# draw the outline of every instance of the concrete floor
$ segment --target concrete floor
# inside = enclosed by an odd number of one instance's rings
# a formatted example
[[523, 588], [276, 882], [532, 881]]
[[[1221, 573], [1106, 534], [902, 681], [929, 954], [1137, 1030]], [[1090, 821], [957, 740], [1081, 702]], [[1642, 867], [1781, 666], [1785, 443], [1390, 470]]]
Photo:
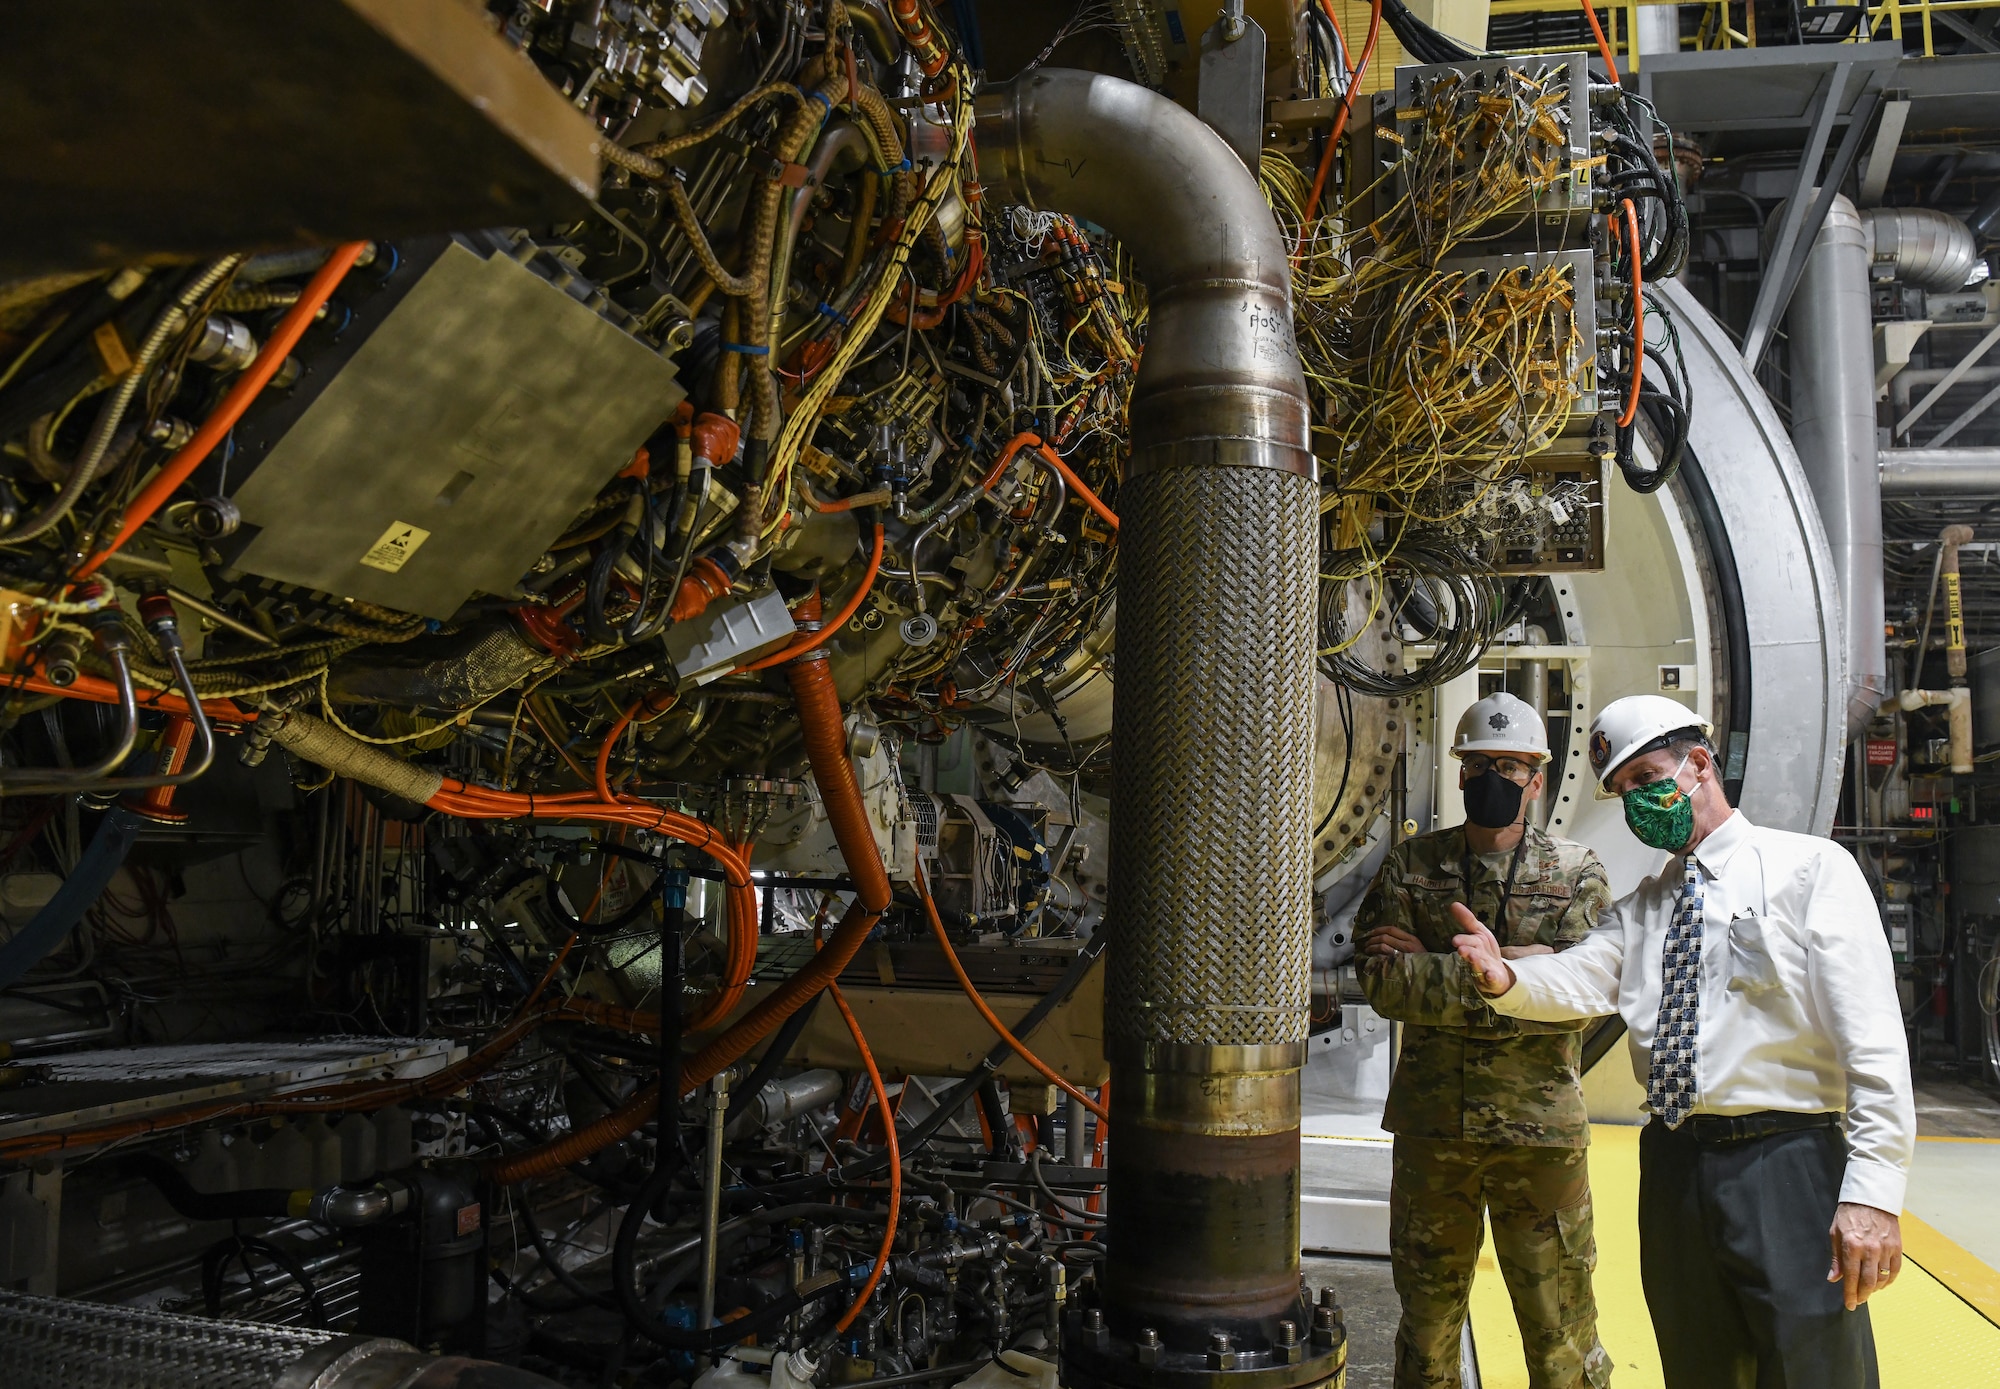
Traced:
[[1940, 1078], [1923, 1077], [1915, 1085], [1919, 1137], [1961, 1137], [2000, 1138], [2000, 1096], [1993, 1089]]
[[1393, 1377], [1393, 1343], [1400, 1312], [1388, 1260], [1374, 1258], [1306, 1256], [1302, 1261], [1302, 1274], [1315, 1289], [1329, 1284], [1335, 1288], [1343, 1306], [1349, 1337], [1347, 1389], [1391, 1389]]

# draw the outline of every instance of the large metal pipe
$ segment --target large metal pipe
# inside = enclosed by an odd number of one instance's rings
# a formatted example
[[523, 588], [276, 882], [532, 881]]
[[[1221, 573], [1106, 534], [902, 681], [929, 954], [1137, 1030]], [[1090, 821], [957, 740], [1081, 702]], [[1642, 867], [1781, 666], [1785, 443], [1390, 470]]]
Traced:
[[1112, 77], [1044, 68], [977, 100], [979, 178], [1002, 198], [1076, 215], [1108, 228], [1132, 254], [1149, 291], [1150, 330], [1130, 409], [1133, 449], [1121, 494], [1118, 697], [1114, 703], [1112, 841], [1105, 1037], [1113, 1070], [1110, 1250], [1102, 1278], [1104, 1329], [1064, 1343], [1070, 1382], [1148, 1383], [1160, 1373], [1289, 1365], [1308, 1383], [1332, 1354], [1300, 1356], [1298, 1075], [1308, 1028], [1317, 497], [1304, 386], [1293, 338], [1286, 250], [1255, 182], [1221, 138], [1166, 97]]
[[1880, 454], [1881, 495], [1888, 498], [2000, 496], [2000, 447], [1920, 448], [1883, 450]]
[[1861, 215], [1877, 272], [1886, 265], [1894, 279], [1934, 293], [1962, 289], [1979, 259], [1974, 235], [1964, 222], [1948, 214], [1923, 208], [1874, 208]]
[[1856, 735], [1878, 707], [1887, 690], [1882, 557], [1881, 488], [1877, 446], [1869, 271], [1871, 250], [1868, 232], [1851, 201], [1836, 195], [1809, 255], [1787, 318], [1792, 377], [1792, 435], [1832, 549], [1842, 597], [1848, 735]]

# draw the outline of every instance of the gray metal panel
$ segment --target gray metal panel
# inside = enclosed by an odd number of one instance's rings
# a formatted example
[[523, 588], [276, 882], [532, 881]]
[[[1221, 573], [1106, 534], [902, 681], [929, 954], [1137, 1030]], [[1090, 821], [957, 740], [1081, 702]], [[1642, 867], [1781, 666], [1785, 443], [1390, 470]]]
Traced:
[[1842, 778], [1845, 673], [1841, 642], [1841, 608], [1832, 555], [1809, 485], [1792, 445], [1763, 392], [1745, 372], [1733, 342], [1680, 283], [1670, 281], [1660, 288], [1678, 322], [1696, 406], [1690, 436], [1731, 537], [1742, 589], [1752, 657], [1752, 720], [1741, 808], [1751, 820], [1774, 827], [1825, 835], [1833, 823]]
[[1851, 63], [1864, 79], [1847, 81], [1835, 119], [1851, 115], [1870, 86], [1867, 75], [1884, 82], [1902, 60], [1901, 45], [1891, 42], [1860, 44], [1811, 45], [1645, 55], [1639, 77], [1641, 88], [1654, 102], [1662, 118], [1676, 129], [1701, 130], [1799, 129], [1809, 124], [1816, 98], [1827, 73], [1839, 63]]
[[[656, 352], [519, 264], [498, 254], [486, 259], [454, 242], [233, 495], [247, 524], [262, 528], [236, 566], [264, 576], [441, 619], [450, 617], [475, 590], [504, 594], [682, 399], [673, 366]], [[398, 569], [363, 563], [397, 525], [425, 531]]]

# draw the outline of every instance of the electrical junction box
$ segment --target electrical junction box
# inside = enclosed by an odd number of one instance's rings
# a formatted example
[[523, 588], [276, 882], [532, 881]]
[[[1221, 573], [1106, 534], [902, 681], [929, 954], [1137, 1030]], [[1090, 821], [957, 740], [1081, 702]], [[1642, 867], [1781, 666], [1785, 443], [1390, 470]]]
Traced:
[[[1470, 174], [1498, 126], [1526, 126], [1519, 157], [1541, 162], [1558, 174], [1531, 204], [1521, 203], [1495, 208], [1473, 225], [1457, 229], [1461, 235], [1495, 249], [1555, 250], [1587, 245], [1597, 194], [1599, 161], [1593, 156], [1588, 54], [1571, 52], [1475, 60], [1445, 65], [1413, 65], [1396, 68], [1394, 91], [1377, 93], [1371, 107], [1374, 154], [1380, 168], [1400, 163], [1404, 152], [1443, 139], [1456, 166]], [[1371, 220], [1408, 191], [1408, 181], [1400, 168], [1382, 183], [1372, 214], [1355, 221]], [[1495, 102], [1516, 103], [1519, 120], [1496, 110]]]
[[351, 272], [325, 322], [308, 332], [297, 353], [304, 372], [288, 393], [267, 392], [235, 429], [232, 452], [195, 475], [209, 493], [226, 492], [242, 514], [241, 528], [216, 546], [231, 569], [444, 620], [477, 591], [509, 596], [527, 571], [684, 398], [672, 363], [634, 333], [634, 322], [561, 260], [522, 235], [487, 232], [389, 247], [381, 269]]

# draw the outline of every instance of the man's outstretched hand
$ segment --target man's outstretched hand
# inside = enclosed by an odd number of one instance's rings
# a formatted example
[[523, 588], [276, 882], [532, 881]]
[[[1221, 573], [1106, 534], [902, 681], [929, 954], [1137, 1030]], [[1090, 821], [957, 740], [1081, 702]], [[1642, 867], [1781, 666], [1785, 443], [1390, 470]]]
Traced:
[[1462, 903], [1452, 903], [1450, 910], [1465, 933], [1454, 937], [1453, 944], [1458, 953], [1472, 964], [1480, 991], [1487, 996], [1497, 996], [1506, 993], [1515, 984], [1515, 974], [1502, 954], [1502, 949], [1489, 929]]

